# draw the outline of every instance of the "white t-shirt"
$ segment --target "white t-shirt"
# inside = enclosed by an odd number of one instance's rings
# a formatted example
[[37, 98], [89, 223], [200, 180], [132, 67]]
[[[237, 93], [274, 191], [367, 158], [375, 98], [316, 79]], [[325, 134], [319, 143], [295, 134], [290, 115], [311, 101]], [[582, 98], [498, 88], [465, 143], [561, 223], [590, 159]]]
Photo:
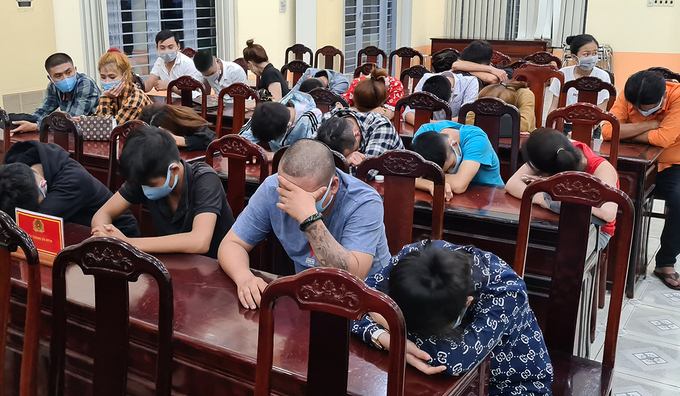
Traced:
[[[204, 76], [202, 81], [208, 81], [215, 94], [219, 94], [220, 91], [234, 83], [242, 83], [248, 85], [248, 78], [243, 68], [239, 65], [233, 62], [221, 60], [223, 68], [221, 79], [218, 81], [210, 80]], [[230, 98], [227, 94], [224, 98]]]
[[[180, 52], [178, 54], [172, 67], [169, 73], [163, 59], [159, 57], [154, 64], [150, 74], [158, 76], [161, 80], [169, 83], [170, 82], [184, 75], [190, 76], [200, 82], [204, 81], [202, 74], [197, 70], [192, 59]], [[196, 91], [192, 93], [193, 98], [200, 96], [200, 92]]]
[[[596, 77], [607, 83], [611, 83], [610, 77], [608, 73], [598, 67], [594, 67], [589, 77]], [[578, 102], [578, 90], [572, 88], [568, 90], [566, 100], [566, 106], [574, 104]], [[574, 71], [575, 66], [568, 66], [559, 70], [564, 74], [565, 83], [570, 81], [575, 80]], [[561, 85], [558, 79], [554, 78], [550, 86], [550, 91], [554, 96], [559, 97], [561, 90]], [[597, 103], [601, 104], [610, 97], [608, 90], [601, 90], [598, 94]]]

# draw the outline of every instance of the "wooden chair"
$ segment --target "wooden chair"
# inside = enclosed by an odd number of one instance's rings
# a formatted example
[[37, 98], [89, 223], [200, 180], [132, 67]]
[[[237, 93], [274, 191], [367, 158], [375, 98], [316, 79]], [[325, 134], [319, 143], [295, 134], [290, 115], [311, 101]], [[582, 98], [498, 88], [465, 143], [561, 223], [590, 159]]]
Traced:
[[[334, 157], [334, 162], [336, 167], [345, 173], [349, 175], [349, 165], [345, 157], [341, 154], [336, 151], [332, 150], [331, 151]], [[272, 161], [272, 174], [278, 173], [278, 167], [281, 159], [283, 155], [289, 146], [284, 146], [277, 150], [274, 154]]]
[[353, 75], [355, 79], [356, 78], [357, 78], [363, 75], [364, 75], [368, 76], [377, 65], [374, 63], [366, 63], [360, 66], [358, 66], [355, 70]]
[[[414, 58], [418, 58], [420, 66], [424, 64], [424, 58], [422, 54], [418, 51], [410, 47], [402, 47], [398, 49], [391, 52], [389, 56], [389, 75], [393, 77], [393, 71], [395, 71], [396, 76], [400, 76], [403, 71], [411, 67], [411, 63]], [[400, 66], [399, 70], [396, 70], [395, 65], [396, 57], [400, 58]]]
[[[409, 94], [413, 90], [414, 90], [421, 78], [427, 73], [431, 73], [431, 71], [422, 65], [416, 65], [402, 71], [400, 76], [400, 80], [403, 85], [405, 94]], [[413, 89], [409, 89], [409, 82], [411, 83]]]
[[247, 75], [249, 71], [248, 68], [247, 63], [243, 57], [239, 58], [238, 58], [233, 61], [235, 63], [242, 67], [244, 71], [246, 74]]
[[340, 95], [338, 95], [326, 88], [319, 87], [314, 89], [309, 92], [309, 94], [314, 100], [316, 104], [316, 107], [324, 113], [328, 112], [332, 109], [339, 103], [344, 107], [349, 107], [349, 106], [345, 98]]
[[[343, 52], [336, 48], [330, 45], [327, 45], [317, 50], [314, 55], [314, 67], [322, 69], [333, 69], [335, 56], [340, 56], [340, 68], [339, 72], [344, 74], [344, 56]], [[319, 57], [320, 55], [324, 57], [325, 60], [323, 66], [320, 66]]]
[[231, 133], [238, 133], [245, 123], [246, 105], [246, 99], [254, 99], [257, 105], [260, 101], [257, 91], [243, 83], [234, 83], [229, 86], [221, 90], [218, 95], [218, 103], [216, 125], [217, 138], [223, 137], [224, 101], [224, 96], [229, 95], [233, 100], [233, 111]]
[[491, 64], [499, 66], [503, 66], [508, 65], [512, 63], [512, 59], [508, 56], [499, 51], [494, 50], [493, 55], [491, 60]]
[[302, 44], [295, 44], [292, 46], [287, 48], [285, 52], [285, 64], [289, 64], [289, 55], [292, 54], [294, 55], [294, 59], [304, 61], [304, 55], [307, 54], [309, 55], [309, 64], [313, 63], [313, 59], [314, 55], [311, 49]]
[[468, 113], [471, 112], [475, 114], [475, 125], [482, 129], [487, 135], [496, 153], [498, 153], [500, 139], [501, 119], [506, 114], [510, 116], [512, 120], [511, 139], [511, 150], [509, 175], [512, 176], [517, 171], [520, 137], [520, 115], [518, 110], [515, 106], [507, 104], [503, 100], [493, 97], [478, 98], [475, 102], [464, 104], [460, 109], [459, 118], [465, 120]]
[[206, 151], [205, 162], [212, 167], [214, 160], [214, 155], [220, 153], [222, 157], [227, 158], [228, 168], [228, 178], [227, 199], [235, 218], [242, 212], [245, 206], [246, 172], [246, 167], [249, 161], [255, 160], [255, 164], [260, 166], [259, 182], [263, 183], [265, 179], [269, 176], [269, 167], [266, 153], [263, 148], [256, 144], [239, 135], [229, 134], [211, 142]]
[[518, 60], [504, 67], [507, 68], [512, 69], [513, 71], [518, 69], [524, 65], [531, 62], [524, 60]]
[[281, 73], [286, 80], [288, 71], [289, 72], [293, 73], [293, 85], [297, 84], [298, 81], [306, 70], [311, 67], [310, 65], [301, 60], [293, 60], [281, 67]]
[[41, 295], [41, 284], [40, 265], [38, 252], [32, 240], [14, 221], [10, 215], [0, 211], [0, 266], [0, 357], [0, 392], [4, 387], [5, 361], [5, 355], [8, 330], [8, 323], [10, 316], [11, 266], [10, 254], [20, 248], [26, 257], [27, 265], [27, 298], [23, 345], [21, 364], [21, 371], [19, 393], [15, 389], [14, 393], [23, 396], [35, 396], [37, 392], [37, 373], [40, 329]]
[[4, 109], [0, 108], [0, 120], [4, 121], [3, 138], [3, 153], [7, 152], [11, 146], [11, 122], [7, 113]]
[[533, 54], [524, 57], [524, 60], [536, 64], [551, 64], [553, 61], [559, 70], [562, 68], [562, 60], [550, 53], [545, 51], [540, 51]]
[[171, 395], [171, 386], [173, 359], [172, 345], [173, 329], [173, 289], [171, 275], [159, 260], [116, 238], [104, 237], [93, 237], [77, 245], [67, 247], [58, 254], [53, 264], [52, 281], [53, 308], [48, 389], [50, 395], [63, 395], [65, 389], [66, 326], [67, 322], [66, 271], [71, 264], [76, 264], [84, 274], [93, 276], [95, 288], [95, 308], [98, 314], [95, 329], [93, 395], [126, 395], [127, 364], [129, 345], [129, 301], [128, 283], [137, 281], [142, 273], [152, 276], [158, 286], [158, 342], [156, 368], [155, 395]]
[[190, 58], [193, 58], [197, 52], [197, 51], [189, 47], [187, 47], [181, 50], [182, 53]]
[[[382, 50], [375, 46], [368, 46], [358, 51], [357, 56], [357, 67], [361, 66], [363, 63], [371, 63], [378, 64], [378, 56], [381, 56], [381, 60], [380, 64], [383, 69], [387, 67], [387, 63], [388, 59], [386, 53]], [[364, 55], [366, 59], [365, 62], [363, 60]]]
[[201, 103], [201, 117], [207, 120], [207, 96], [209, 91], [204, 84], [187, 75], [178, 78], [168, 83], [166, 100], [168, 104], [171, 104], [173, 100], [172, 95], [172, 89], [176, 87], [181, 91], [181, 105], [184, 106], [193, 108], [194, 104], [192, 94], [193, 90], [200, 90], [202, 98]]
[[543, 108], [545, 89], [546, 84], [553, 78], [558, 78], [562, 87], [564, 84], [564, 77], [563, 73], [557, 70], [556, 66], [550, 64], [546, 65], [524, 64], [514, 72], [513, 80], [520, 81], [527, 81], [530, 90], [534, 93], [535, 99], [535, 108], [536, 126], [540, 129], [543, 125]]
[[137, 86], [140, 90], [145, 91], [145, 84], [142, 78], [139, 74], [136, 73], [132, 73], [133, 84]]
[[347, 395], [348, 368], [350, 344], [350, 320], [358, 320], [371, 311], [378, 313], [385, 317], [391, 333], [387, 385], [387, 396], [401, 396], [404, 392], [405, 370], [406, 326], [400, 309], [394, 301], [386, 295], [367, 286], [362, 280], [346, 271], [334, 268], [317, 268], [306, 270], [294, 276], [280, 278], [269, 284], [262, 294], [259, 322], [258, 345], [255, 396], [269, 396], [271, 392], [271, 383], [274, 349], [274, 318], [275, 306], [279, 297], [288, 296], [295, 301], [299, 309], [310, 311], [309, 350], [306, 395], [319, 395], [334, 396]]
[[430, 122], [435, 111], [442, 110], [446, 112], [446, 119], [452, 119], [452, 112], [447, 102], [445, 102], [429, 92], [417, 92], [409, 95], [405, 96], [398, 101], [395, 107], [395, 115], [392, 121], [398, 133], [401, 133], [401, 110], [406, 106], [415, 111], [415, 122], [413, 126], [414, 133], [422, 125]]
[[419, 154], [408, 150], [390, 150], [377, 157], [368, 158], [358, 166], [356, 177], [362, 180], [366, 181], [369, 171], [374, 169], [384, 176], [384, 208], [389, 211], [390, 215], [384, 217], [385, 230], [389, 248], [391, 254], [395, 255], [406, 245], [413, 241], [413, 226], [415, 191], [415, 179], [421, 177], [434, 181], [434, 189], [432, 209], [431, 239], [441, 239], [443, 232], [444, 198], [445, 175], [439, 166], [432, 162], [424, 160]]
[[617, 95], [617, 91], [613, 84], [605, 82], [598, 78], [588, 76], [569, 81], [562, 85], [561, 94], [559, 100], [559, 107], [565, 107], [569, 89], [573, 88], [578, 91], [577, 103], [590, 103], [594, 105], [598, 105], [598, 96], [600, 91], [607, 90], [610, 95], [607, 106], [607, 110], [610, 110], [616, 99]]
[[53, 132], [54, 142], [69, 152], [69, 139], [72, 135], [74, 143], [74, 149], [71, 155], [77, 162], [82, 163], [83, 149], [83, 143], [82, 132], [78, 124], [74, 123], [70, 114], [63, 112], [54, 112], [43, 119], [40, 127], [39, 136], [40, 142], [47, 143], [49, 132]]
[[[554, 370], [553, 395], [610, 395], [622, 305], [631, 244], [634, 216], [633, 203], [627, 195], [619, 190], [608, 186], [593, 176], [580, 172], [563, 172], [543, 181], [531, 183], [524, 192], [521, 205], [514, 269], [518, 275], [523, 276], [528, 247], [533, 196], [538, 193], [546, 192], [556, 201], [561, 201], [561, 209], [558, 234], [558, 241], [552, 277], [546, 323], [543, 333], [549, 352]], [[598, 207], [607, 202], [618, 203], [619, 212], [616, 222], [616, 233], [610, 243], [615, 254], [610, 259], [615, 265], [612, 291], [608, 314], [602, 363], [583, 358], [572, 356], [579, 308], [582, 278], [584, 273], [585, 250], [573, 246], [586, 246], [592, 207]]]
[[667, 80], [675, 81], [680, 83], [680, 74], [672, 71], [669, 69], [662, 67], [652, 67], [646, 70], [651, 71], [659, 72], [665, 76], [663, 77]]
[[108, 175], [107, 179], [108, 181], [107, 186], [112, 193], [116, 192], [118, 188], [117, 178], [118, 176], [118, 163], [120, 150], [124, 145], [127, 135], [133, 130], [139, 127], [148, 125], [144, 121], [138, 120], [130, 120], [123, 124], [116, 126], [111, 133], [109, 141], [109, 156]]
[[431, 54], [432, 59], [433, 58], [434, 58], [441, 54], [446, 53], [453, 53], [458, 59], [460, 56], [460, 51], [457, 50], [452, 48], [446, 48]]

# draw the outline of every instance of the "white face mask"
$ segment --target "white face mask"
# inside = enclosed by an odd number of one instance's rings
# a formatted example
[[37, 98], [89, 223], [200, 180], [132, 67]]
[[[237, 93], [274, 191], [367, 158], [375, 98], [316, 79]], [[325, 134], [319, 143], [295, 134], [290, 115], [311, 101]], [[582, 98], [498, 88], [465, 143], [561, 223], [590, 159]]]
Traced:
[[167, 63], [171, 62], [175, 60], [178, 52], [174, 50], [170, 50], [166, 51], [162, 51], [158, 52], [159, 57], [161, 58]]
[[598, 61], [598, 57], [599, 56], [595, 55], [593, 56], [582, 58], [577, 58], [578, 60], [578, 67], [582, 69], [582, 70], [589, 71], [591, 70], [597, 65]]
[[648, 110], [644, 110], [638, 109], [639, 112], [645, 117], [653, 114], [660, 110], [663, 107], [664, 101], [663, 97], [662, 99], [658, 105], [653, 108]]

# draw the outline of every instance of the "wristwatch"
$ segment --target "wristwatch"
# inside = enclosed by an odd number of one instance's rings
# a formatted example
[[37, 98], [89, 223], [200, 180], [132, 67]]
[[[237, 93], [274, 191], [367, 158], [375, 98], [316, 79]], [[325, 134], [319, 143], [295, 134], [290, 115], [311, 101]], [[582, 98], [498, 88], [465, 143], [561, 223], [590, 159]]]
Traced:
[[389, 334], [390, 333], [386, 330], [382, 329], [377, 330], [371, 334], [371, 340], [374, 345], [377, 349], [383, 350], [385, 349], [383, 345], [379, 342], [379, 336], [385, 333]]

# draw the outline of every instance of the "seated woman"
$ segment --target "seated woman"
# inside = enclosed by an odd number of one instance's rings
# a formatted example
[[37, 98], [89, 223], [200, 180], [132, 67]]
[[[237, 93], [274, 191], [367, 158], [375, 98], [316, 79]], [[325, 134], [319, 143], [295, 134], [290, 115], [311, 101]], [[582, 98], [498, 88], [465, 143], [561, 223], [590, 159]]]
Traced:
[[[258, 87], [258, 91], [264, 89], [271, 93], [272, 101], [277, 102], [281, 100], [290, 91], [287, 81], [281, 73], [270, 63], [265, 49], [260, 44], [254, 44], [254, 40], [251, 39], [246, 41], [247, 47], [243, 49], [243, 58], [247, 63], [249, 70], [261, 78]], [[255, 104], [254, 101], [247, 104], [249, 108], [254, 108]]]
[[[510, 81], [506, 83], [495, 84], [487, 86], [479, 92], [478, 98], [493, 97], [501, 99], [506, 103], [514, 106], [518, 108], [520, 116], [520, 132], [527, 136], [531, 132], [536, 129], [535, 106], [535, 97], [532, 91], [527, 88], [527, 83], [519, 81]], [[467, 116], [466, 123], [474, 126], [475, 114], [471, 112]], [[501, 128], [506, 127], [501, 119]]]
[[359, 112], [363, 113], [376, 112], [384, 115], [386, 110], [382, 107], [388, 99], [387, 74], [387, 70], [384, 69], [374, 68], [369, 77], [361, 80], [354, 88], [353, 107]]
[[[476, 126], [458, 124], [452, 121], [440, 121], [422, 125], [414, 135], [410, 149], [420, 154], [423, 158], [440, 166], [446, 175], [445, 196], [446, 200], [450, 200], [454, 194], [461, 194], [465, 192], [471, 182], [481, 184], [504, 185], [500, 175], [500, 165], [498, 157], [491, 144], [486, 133]], [[424, 179], [416, 179], [416, 188], [434, 193], [434, 182]]]
[[210, 143], [217, 138], [216, 133], [208, 128], [210, 123], [198, 115], [193, 109], [183, 106], [172, 106], [160, 103], [155, 103], [144, 107], [141, 113], [140, 119], [148, 124], [171, 132], [179, 148], [188, 151], [205, 151]]
[[100, 58], [98, 67], [102, 84], [103, 91], [94, 115], [99, 116], [113, 116], [119, 125], [131, 120], [138, 118], [143, 107], [152, 103], [146, 94], [133, 83], [131, 64], [127, 56], [120, 52], [118, 49], [112, 48]]
[[[553, 129], [540, 128], [534, 131], [525, 142], [522, 147], [522, 156], [526, 162], [508, 181], [505, 188], [508, 193], [517, 198], [521, 198], [527, 185], [546, 176], [551, 176], [564, 171], [582, 171], [597, 177], [609, 186], [619, 188], [619, 180], [618, 173], [608, 161], [598, 156], [584, 143], [569, 140], [563, 133]], [[592, 215], [607, 222], [600, 230], [598, 249], [603, 249], [608, 243], [615, 230], [615, 221], [617, 213], [617, 205], [611, 202], [603, 204], [601, 208], [592, 208]], [[560, 203], [552, 201], [546, 193], [534, 195], [533, 203], [559, 213]]]
[[[449, 375], [459, 375], [472, 369], [490, 355], [489, 395], [549, 395], [553, 377], [553, 369], [543, 337], [535, 316], [529, 304], [525, 283], [507, 264], [493, 254], [479, 250], [471, 246], [458, 246], [442, 241], [424, 241], [408, 245], [379, 272], [366, 278], [366, 284], [388, 294], [401, 308], [408, 330], [406, 352], [406, 362], [424, 373], [429, 375], [443, 372]], [[372, 313], [352, 324], [351, 330], [369, 344], [389, 351], [391, 335], [383, 316]]]
[[347, 100], [350, 107], [355, 107], [355, 90], [358, 84], [363, 80], [367, 78], [376, 79], [379, 77], [384, 77], [384, 83], [387, 88], [387, 98], [385, 103], [373, 109], [372, 112], [377, 112], [384, 115], [389, 119], [393, 118], [396, 104], [404, 95], [403, 85], [399, 79], [389, 76], [388, 70], [384, 69], [374, 68], [374, 69], [369, 76], [360, 76], [352, 81], [347, 91], [342, 96]]

